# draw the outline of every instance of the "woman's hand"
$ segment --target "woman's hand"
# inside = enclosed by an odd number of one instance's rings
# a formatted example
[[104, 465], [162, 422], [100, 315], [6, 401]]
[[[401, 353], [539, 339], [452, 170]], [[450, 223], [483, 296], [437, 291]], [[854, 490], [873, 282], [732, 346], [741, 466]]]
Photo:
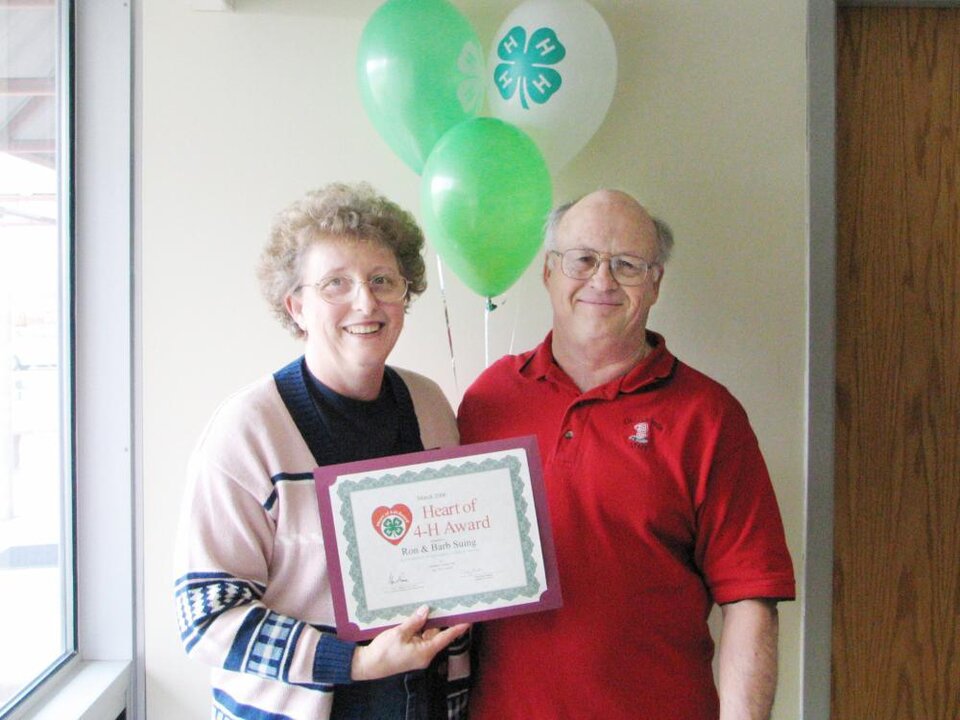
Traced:
[[429, 609], [425, 604], [400, 624], [379, 634], [369, 645], [356, 647], [351, 666], [351, 678], [356, 681], [377, 679], [413, 670], [426, 668], [436, 654], [468, 630], [470, 624], [460, 624], [442, 630], [438, 628], [422, 629], [427, 620]]

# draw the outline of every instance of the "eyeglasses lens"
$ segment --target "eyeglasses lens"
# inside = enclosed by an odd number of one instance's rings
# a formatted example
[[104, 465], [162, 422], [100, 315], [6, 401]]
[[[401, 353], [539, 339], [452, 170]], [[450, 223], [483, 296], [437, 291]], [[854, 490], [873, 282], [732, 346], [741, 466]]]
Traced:
[[597, 271], [602, 261], [607, 258], [612, 276], [619, 284], [628, 286], [641, 284], [645, 278], [650, 267], [648, 263], [642, 259], [631, 255], [621, 255], [605, 256], [598, 252], [587, 249], [571, 249], [562, 253], [562, 259], [561, 268], [565, 275], [573, 279], [585, 280], [591, 278]]
[[377, 275], [365, 281], [357, 280], [351, 277], [345, 276], [330, 277], [313, 285], [325, 301], [335, 304], [350, 302], [355, 296], [360, 285], [366, 285], [377, 300], [386, 303], [396, 303], [404, 299], [407, 293], [408, 281], [399, 275]]

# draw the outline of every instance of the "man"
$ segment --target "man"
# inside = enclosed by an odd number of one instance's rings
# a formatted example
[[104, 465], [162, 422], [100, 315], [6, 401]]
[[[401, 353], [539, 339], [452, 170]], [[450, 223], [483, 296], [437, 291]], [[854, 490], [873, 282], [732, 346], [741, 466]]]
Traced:
[[[777, 601], [795, 597], [793, 571], [773, 490], [755, 437], [742, 407], [725, 388], [677, 360], [667, 349], [664, 338], [646, 329], [648, 314], [656, 300], [672, 241], [669, 229], [623, 191], [602, 190], [554, 210], [548, 223], [543, 279], [553, 307], [553, 330], [539, 347], [522, 355], [504, 357], [482, 374], [465, 395], [458, 414], [462, 443], [535, 434], [542, 455], [564, 604], [557, 610], [489, 622], [479, 629], [480, 669], [470, 714], [473, 720], [516, 718], [626, 718], [648, 720], [738, 720], [770, 717], [777, 677]], [[714, 684], [711, 663], [714, 649], [706, 620], [714, 601], [722, 605], [723, 625], [719, 650], [719, 689]]]

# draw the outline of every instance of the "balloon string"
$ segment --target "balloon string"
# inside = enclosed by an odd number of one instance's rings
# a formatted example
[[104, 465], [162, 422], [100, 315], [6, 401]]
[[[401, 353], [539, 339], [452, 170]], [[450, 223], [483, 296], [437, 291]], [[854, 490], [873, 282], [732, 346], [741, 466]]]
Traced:
[[487, 298], [487, 301], [484, 307], [484, 353], [485, 367], [489, 367], [490, 363], [489, 356], [489, 347], [490, 343], [489, 326], [490, 313], [496, 306], [492, 303], [491, 298]]
[[519, 317], [519, 311], [521, 303], [517, 302], [514, 315], [514, 322], [511, 331], [510, 344], [509, 342], [508, 354], [514, 354], [514, 349]]
[[459, 395], [459, 387], [457, 375], [454, 348], [453, 346], [452, 333], [445, 287], [442, 263], [439, 255], [436, 255], [439, 283], [443, 307], [447, 337], [454, 383], [455, 392]]

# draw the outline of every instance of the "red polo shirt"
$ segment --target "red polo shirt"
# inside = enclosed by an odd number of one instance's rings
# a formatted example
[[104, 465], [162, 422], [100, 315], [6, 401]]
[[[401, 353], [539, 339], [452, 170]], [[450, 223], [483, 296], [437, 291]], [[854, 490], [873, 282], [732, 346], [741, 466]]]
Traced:
[[756, 439], [743, 408], [724, 387], [675, 359], [659, 335], [647, 334], [655, 350], [623, 377], [583, 393], [553, 360], [550, 334], [537, 349], [519, 356], [507, 356], [488, 368], [466, 392], [458, 414], [463, 443], [536, 434], [542, 458], [564, 604], [561, 609], [490, 622], [479, 628], [480, 659], [470, 718], [624, 718], [702, 720], [718, 716], [718, 701], [711, 666], [714, 647], [706, 621], [712, 605], [751, 598], [792, 599], [795, 595], [793, 570], [774, 493]]

